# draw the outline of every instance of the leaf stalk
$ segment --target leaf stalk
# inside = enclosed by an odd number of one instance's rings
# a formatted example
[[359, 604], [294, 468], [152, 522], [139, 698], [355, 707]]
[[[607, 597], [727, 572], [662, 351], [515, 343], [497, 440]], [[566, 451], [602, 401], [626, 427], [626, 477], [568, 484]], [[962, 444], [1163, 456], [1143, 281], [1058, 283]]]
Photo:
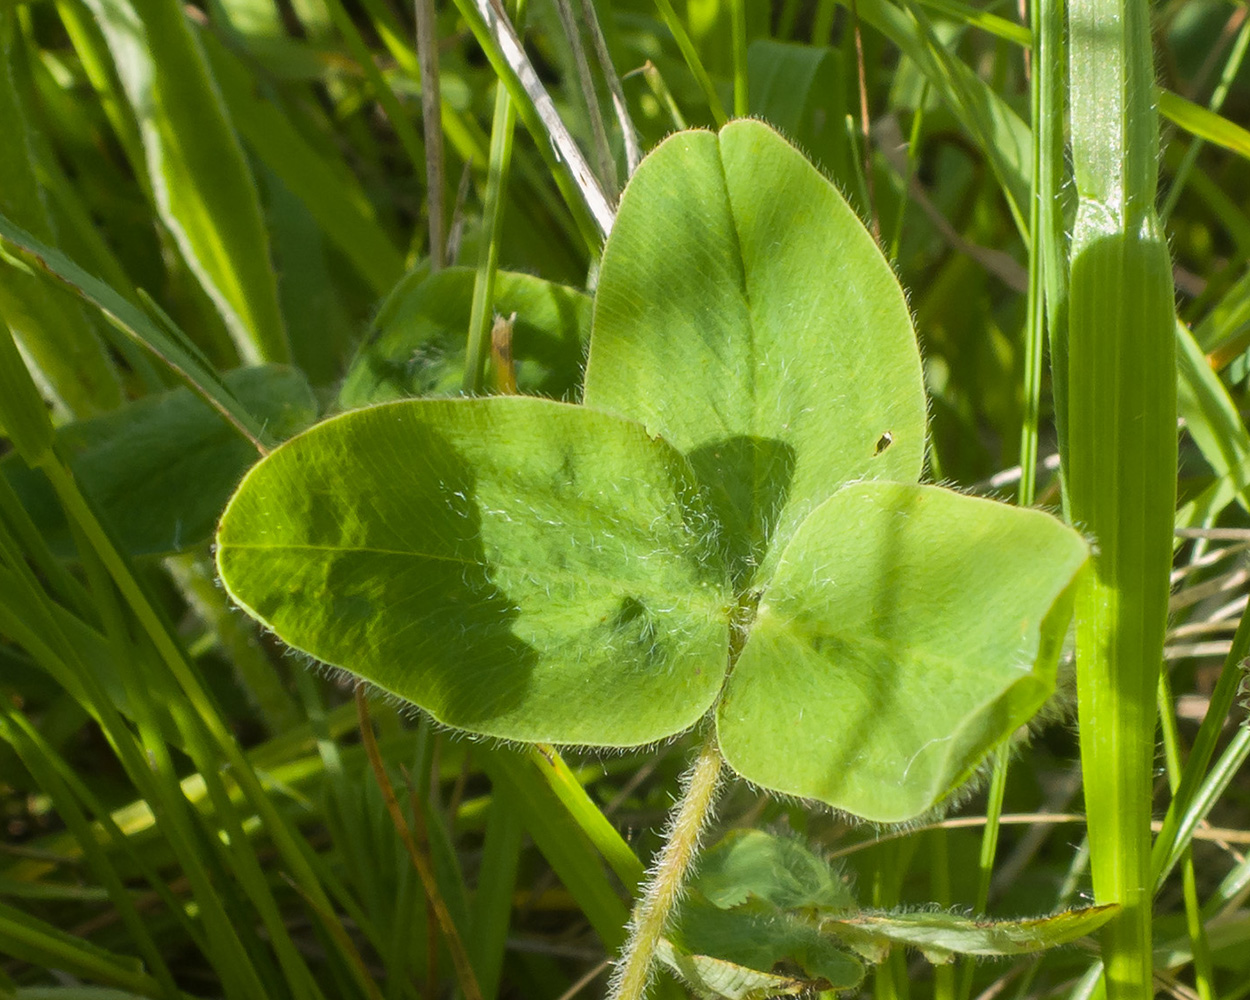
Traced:
[[723, 769], [723, 760], [713, 731], [706, 738], [693, 765], [682, 781], [682, 793], [672, 814], [663, 848], [631, 918], [628, 939], [615, 969], [608, 1000], [642, 1000], [652, 977], [654, 955], [675, 906], [680, 900], [691, 865], [698, 851], [703, 831], [712, 815]]

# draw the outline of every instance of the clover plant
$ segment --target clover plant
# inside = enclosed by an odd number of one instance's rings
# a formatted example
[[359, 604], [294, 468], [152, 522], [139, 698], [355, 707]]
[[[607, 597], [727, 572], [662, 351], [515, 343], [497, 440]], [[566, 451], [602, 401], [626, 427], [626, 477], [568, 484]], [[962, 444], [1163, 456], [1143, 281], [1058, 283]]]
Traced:
[[736, 121], [715, 133], [679, 132], [656, 148], [631, 178], [602, 258], [581, 404], [529, 397], [411, 399], [355, 410], [321, 423], [275, 450], [246, 476], [223, 516], [217, 536], [217, 566], [232, 598], [289, 644], [420, 707], [447, 726], [497, 739], [619, 748], [653, 743], [699, 726], [705, 739], [617, 974], [616, 996], [640, 996], [724, 767], [757, 785], [882, 823], [902, 822], [933, 808], [971, 775], [989, 751], [1031, 717], [1052, 692], [1073, 577], [1088, 556], [1083, 539], [1051, 516], [921, 484], [927, 414], [920, 359], [904, 296], [886, 260], [836, 189], [775, 131], [756, 121]]
[[895, 912], [865, 911], [857, 905], [848, 876], [800, 842], [760, 831], [737, 829], [707, 850], [657, 952], [658, 961], [676, 973], [697, 996], [741, 1000], [797, 995], [823, 997], [858, 986], [864, 977], [864, 963], [881, 964], [895, 947], [913, 948], [934, 964], [950, 962], [958, 955], [988, 957], [1020, 955], [1066, 944], [1094, 932], [1119, 911], [1117, 906], [1090, 907], [1034, 919], [990, 920], [934, 909]]

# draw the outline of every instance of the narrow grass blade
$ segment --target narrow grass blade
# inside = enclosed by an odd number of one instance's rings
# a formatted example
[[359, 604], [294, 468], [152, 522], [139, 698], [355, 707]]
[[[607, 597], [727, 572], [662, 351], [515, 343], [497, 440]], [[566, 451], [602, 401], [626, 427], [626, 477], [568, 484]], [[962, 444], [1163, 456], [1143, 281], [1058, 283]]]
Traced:
[[[29, 590], [23, 620], [30, 624], [36, 640], [19, 639], [31, 654], [68, 690], [77, 694], [86, 710], [99, 722], [100, 728], [145, 801], [161, 818], [161, 827], [191, 886], [205, 932], [208, 953], [220, 962], [221, 984], [227, 998], [248, 997], [265, 988], [213, 885], [225, 885], [214, 851], [203, 851], [206, 843], [189, 817], [187, 801], [169, 763], [170, 755], [159, 724], [154, 718], [146, 688], [122, 675], [137, 731], [123, 721], [97, 673], [80, 654], [30, 572], [14, 555], [12, 543], [6, 532], [0, 530], [0, 556]], [[4, 632], [13, 635], [12, 623], [5, 623]], [[7, 599], [0, 610], [11, 606]]]
[[165, 567], [177, 584], [188, 605], [214, 634], [223, 651], [227, 653], [237, 676], [269, 732], [274, 734], [292, 731], [300, 724], [301, 716], [280, 675], [266, 655], [253, 624], [235, 613], [218, 583], [212, 563], [199, 553], [188, 553], [171, 557], [165, 561]]
[[1233, 707], [1244, 680], [1243, 664], [1250, 651], [1250, 614], [1243, 613], [1219, 679], [1210, 697], [1209, 705], [1175, 790], [1154, 845], [1151, 860], [1152, 884], [1157, 890], [1177, 862], [1202, 812], [1195, 806], [1200, 798], [1208, 797], [1203, 789], [1211, 779], [1207, 770], [1225, 724]]
[[290, 357], [257, 189], [204, 57], [180, 6], [163, 0], [85, 0], [105, 35], [125, 94], [138, 123], [147, 171], [160, 217], [172, 234], [182, 254], [223, 317], [243, 362], [288, 361]]
[[707, 101], [709, 110], [718, 129], [730, 119], [712, 81], [704, 67], [692, 40], [669, 0], [654, 0], [664, 22], [669, 29], [691, 72], [694, 76]]
[[[47, 461], [43, 467], [73, 523], [82, 535], [84, 549], [96, 555], [155, 652], [166, 671], [158, 675], [170, 686], [169, 709], [175, 713], [193, 759], [198, 758], [205, 776], [207, 787], [226, 824], [236, 826], [229, 839], [239, 852], [249, 850], [237, 815], [224, 794], [217, 772], [225, 766], [248, 804], [268, 832], [289, 875], [310, 900], [317, 914], [334, 912], [324, 888], [308, 860], [301, 840], [288, 818], [280, 812], [214, 706], [167, 620], [155, 605], [68, 472], [57, 462]], [[261, 905], [261, 915], [268, 922], [292, 985], [300, 988], [296, 995], [318, 996], [315, 982], [306, 976], [297, 955], [284, 947], [282, 925], [273, 911], [266, 912], [267, 901], [262, 880], [254, 877], [252, 901]], [[151, 752], [165, 754], [164, 744], [153, 739], [146, 748]], [[235, 859], [249, 867], [253, 859], [240, 852]], [[351, 967], [363, 969], [362, 962]]]
[[611, 229], [614, 210], [584, 156], [561, 119], [527, 55], [513, 26], [495, 0], [455, 0], [456, 4], [516, 106], [520, 117], [539, 149], [543, 159], [565, 198], [590, 249], [597, 253], [599, 243]]
[[501, 783], [492, 786], [492, 799], [486, 824], [476, 890], [471, 905], [471, 933], [469, 947], [485, 1000], [492, 1000], [498, 993], [509, 928], [524, 830], [512, 788]]
[[[1029, 245], [1030, 249], [1029, 314], [1031, 363], [1039, 363], [1043, 325], [1050, 352], [1055, 415], [1061, 454], [1067, 447], [1067, 253], [1063, 199], [1065, 176], [1065, 121], [1064, 106], [1065, 70], [1064, 7], [1060, 0], [1035, 0], [1029, 10], [1035, 43], [1031, 55], [1031, 101], [1034, 147]], [[1040, 407], [1030, 388], [1040, 391], [1040, 384], [1026, 382], [1026, 428]], [[1036, 456], [1028, 453], [1036, 448], [1036, 432], [1032, 432], [1027, 443], [1022, 440], [1022, 464], [1030, 462], [1032, 475], [1036, 476]], [[1023, 475], [1019, 502], [1032, 504], [1036, 482], [1027, 487]], [[1030, 367], [1031, 376], [1040, 380], [1040, 369]]]
[[649, 61], [636, 71], [641, 73], [655, 98], [666, 110], [674, 128], [678, 130], [685, 130], [688, 126], [687, 120], [681, 111], [657, 67]]
[[[1250, 131], [1230, 120], [1162, 86], [1155, 88], [1156, 107], [1158, 114], [1196, 137], [1212, 143], [1246, 158], [1250, 158]], [[1031, 33], [1027, 28], [995, 14], [963, 4], [957, 0], [917, 0], [921, 5], [941, 15], [980, 29], [998, 38], [1026, 47], [1031, 44]]]
[[1193, 334], [1202, 351], [1208, 354], [1212, 368], [1221, 370], [1250, 346], [1250, 270], [1248, 270], [1214, 303], [1194, 329]]
[[130, 936], [167, 996], [175, 996], [177, 991], [171, 972], [150, 932], [135, 907], [132, 897], [89, 824], [87, 817], [52, 763], [54, 753], [38, 733], [18, 711], [10, 705], [0, 702], [0, 736], [13, 746], [43, 790], [53, 799], [57, 810], [82, 846], [96, 876], [100, 879]]
[[[383, 793], [389, 813], [412, 862], [419, 874], [427, 896], [452, 957], [460, 987], [468, 1000], [482, 1000], [482, 995], [473, 966], [460, 934], [441, 891], [430, 856], [428, 838], [421, 838], [425, 842], [419, 847], [404, 817], [380, 755], [368, 711], [364, 684], [356, 686], [356, 705], [359, 714], [362, 738], [376, 779]], [[423, 807], [418, 802], [415, 807], [419, 810]]]
[[0, 902], [0, 951], [29, 963], [57, 969], [83, 977], [93, 982], [124, 988], [142, 997], [162, 998], [168, 995], [157, 980], [141, 971], [138, 962], [115, 955], [7, 905]]
[[[26, 557], [42, 578], [50, 597], [86, 622], [95, 622], [96, 613], [87, 590], [62, 560], [55, 555], [29, 514], [11, 487], [7, 476], [0, 475], [0, 521], [6, 522]], [[0, 334], [0, 359], [4, 356], [5, 339]], [[4, 367], [4, 361], [0, 360], [0, 369]]]
[[[13, 267], [0, 266], [0, 322], [9, 325], [62, 411], [81, 418], [107, 411], [121, 402], [120, 383], [103, 347], [79, 306], [60, 289], [47, 286], [35, 276]], [[47, 242], [55, 242], [42, 190], [34, 172], [34, 154], [27, 118], [20, 101], [20, 92], [14, 73], [23, 62], [19, 55], [13, 7], [0, 12], [0, 136], [0, 212], [9, 215]]]
[[573, 57], [575, 75], [590, 125], [598, 179], [606, 192], [614, 196], [620, 191], [620, 184], [607, 134], [597, 91], [580, 29], [570, 0], [555, 0], [555, 5], [563, 31]]
[[632, 175], [642, 158], [642, 151], [640, 147], [636, 129], [630, 115], [620, 79], [613, 62], [607, 41], [595, 10], [594, 0], [580, 0], [584, 24], [594, 46], [599, 66], [607, 84], [622, 135], [626, 165], [626, 177]]
[[[160, 771], [168, 798], [182, 798], [169, 743], [184, 750], [201, 776], [214, 813], [207, 817], [188, 811], [192, 830], [201, 833], [209, 848], [208, 857], [219, 866], [213, 873], [230, 928], [223, 938], [232, 944], [235, 936], [252, 959], [256, 974], [271, 990], [280, 976], [268, 953], [255, 947], [255, 937], [246, 933], [234, 934], [240, 911], [253, 912], [263, 928], [294, 1000], [323, 1000], [281, 917], [261, 865], [244, 830], [243, 818], [228, 793], [218, 763], [220, 758], [208, 747], [205, 733], [164, 670], [155, 661], [150, 643], [133, 639], [129, 620], [98, 552], [83, 535], [90, 525], [79, 519], [73, 524], [79, 535], [79, 547], [87, 578], [100, 611], [114, 659], [125, 666], [121, 672], [128, 702], [136, 720], [150, 766]], [[172, 739], [154, 727], [167, 717], [177, 733]], [[228, 871], [230, 881], [222, 881]]]
[[[1194, 968], [1196, 984], [1200, 1000], [1215, 1000], [1212, 985], [1213, 974], [1208, 936], [1200, 911], [1196, 878], [1192, 849], [1187, 848], [1182, 859], [1182, 874], [1185, 923], [1194, 956]], [[1161, 672], [1159, 680], [1159, 711], [1169, 788], [1174, 793], [1179, 783], [1181, 768], [1181, 742], [1167, 670]]]
[[138, 183], [148, 199], [152, 198], [151, 185], [142, 166], [144, 162], [143, 145], [138, 124], [128, 106], [119, 84], [109, 49], [101, 28], [89, 8], [80, 0], [57, 0], [56, 9], [86, 76], [95, 91], [103, 113], [134, 171]]
[[373, 209], [355, 179], [340, 164], [328, 160], [302, 136], [279, 101], [264, 98], [240, 61], [208, 32], [201, 36], [225, 103], [243, 140], [308, 210], [326, 236], [343, 253], [377, 296], [383, 295], [403, 273], [403, 258], [373, 217]]
[[[23, 730], [25, 739], [52, 775], [48, 782], [60, 782], [90, 816], [94, 826], [91, 832], [91, 844], [104, 839], [103, 846], [112, 852], [107, 859], [112, 864], [117, 854], [124, 856], [116, 863], [126, 865], [144, 879], [180, 924], [192, 945], [207, 954], [208, 948], [201, 925], [188, 914], [188, 906], [175, 896], [143, 847], [141, 837], [126, 835], [113, 816], [73, 768], [37, 731], [14, 712], [10, 714], [14, 721], [14, 730]], [[90, 859], [93, 848], [87, 840], [76, 837], [73, 843], [85, 859]], [[25, 873], [31, 878], [38, 877], [38, 872]]]
[[1156, 91], [1159, 113], [1195, 136], [1250, 160], [1250, 130], [1169, 90], [1160, 88]]
[[[486, 192], [483, 207], [485, 232], [474, 281], [466, 353], [463, 387], [466, 394], [478, 394], [482, 389], [491, 323], [505, 202], [509, 184], [516, 116], [516, 107], [501, 81], [496, 86], [496, 91]], [[518, 30], [523, 29], [527, 0], [518, 0], [515, 10], [515, 22]]]
[[748, 85], [747, 47], [747, 23], [746, 0], [731, 0], [731, 13], [734, 77], [734, 117], [744, 117], [749, 114], [750, 105]]
[[[1063, 174], [1062, 5], [1056, 0], [1034, 0], [1029, 7], [1034, 44], [1030, 93], [1033, 147], [1029, 228], [1029, 278], [1026, 309], [1024, 404], [1020, 450], [1021, 476], [1017, 502], [1022, 506], [1032, 506], [1036, 494], [1037, 456], [1041, 395], [1043, 348], [1047, 332], [1056, 359], [1054, 387], [1060, 439], [1063, 443], [1066, 426], [1066, 341], [1060, 291], [1065, 284], [1051, 276], [1063, 272], [1062, 216], [1059, 210], [1060, 183]], [[1004, 747], [996, 754], [987, 805], [987, 823], [982, 839], [980, 879], [974, 910], [983, 913], [988, 902], [1009, 762], [1009, 751]], [[967, 964], [961, 981], [960, 996], [969, 996], [974, 966]]]
[[513, 751], [499, 748], [482, 755], [482, 764], [493, 780], [508, 784], [514, 791], [523, 822], [535, 844], [573, 897], [608, 950], [615, 950], [625, 940], [624, 928], [630, 913], [609, 880], [592, 845], [543, 780], [534, 772], [530, 763]]
[[1007, 200], [1018, 229], [1022, 235], [1027, 235], [1027, 217], [1022, 207], [1028, 204], [1033, 139], [1028, 128], [1004, 98], [963, 62], [951, 56], [937, 37], [924, 12], [910, 0], [905, 0], [906, 9], [901, 9], [887, 0], [856, 0], [859, 17], [882, 33], [918, 66], [929, 81], [932, 89], [950, 108], [990, 164]]
[[[1220, 479], [1234, 477], [1240, 466], [1250, 460], [1250, 435], [1236, 405], [1218, 374], [1212, 369], [1193, 335], [1184, 324], [1177, 322], [1175, 326], [1178, 372], [1178, 411], [1185, 420], [1188, 431], [1209, 465]], [[1250, 508], [1250, 498], [1241, 490], [1236, 497], [1243, 507]]]
[[[39, 131], [30, 133], [36, 175], [46, 195], [49, 220], [57, 237], [56, 243], [72, 259], [83, 261], [85, 266], [130, 302], [139, 302], [139, 296], [118, 256], [106, 240], [102, 228], [93, 213], [98, 207], [95, 201], [84, 196], [81, 178], [71, 181], [47, 133]], [[133, 342], [113, 336], [111, 328], [103, 317], [89, 310], [88, 320], [101, 342], [116, 349], [143, 388], [149, 391], [158, 391], [166, 387], [150, 358]], [[40, 88], [43, 94], [56, 86], [52, 80]], [[74, 164], [83, 174], [91, 172], [91, 166]], [[96, 180], [100, 185], [109, 184], [104, 180]]]
[[325, 6], [336, 29], [342, 37], [348, 49], [373, 89], [373, 95], [385, 113], [415, 171], [419, 173], [423, 170], [425, 162], [424, 145], [417, 133], [408, 114], [404, 109], [394, 91], [383, 76], [353, 19], [340, 0], [325, 0]]
[[[1212, 94], [1208, 108], [1213, 114], [1218, 114], [1241, 67], [1250, 44], [1250, 22], [1243, 19], [1243, 23], [1222, 70], [1219, 81]], [[1187, 183], [1198, 156], [1204, 145], [1203, 140], [1199, 139], [1188, 146], [1180, 165], [1175, 172], [1165, 201], [1160, 211], [1161, 218], [1167, 222]]]
[[18, 453], [31, 465], [43, 460], [52, 448], [54, 429], [43, 400], [8, 327], [0, 317], [0, 428]]
[[551, 746], [537, 745], [528, 752], [529, 759], [580, 829], [597, 848], [617, 876], [626, 887], [632, 889], [641, 884], [645, 875], [645, 870], [633, 850], [593, 801], [561, 756]]
[[414, 5], [417, 25], [417, 43], [420, 68], [423, 131], [425, 140], [426, 193], [428, 231], [428, 255], [432, 272], [438, 272], [446, 262], [446, 238], [448, 230], [444, 218], [445, 201], [444, 184], [445, 168], [441, 116], [439, 61], [436, 15], [433, 0], [416, 0]]
[[266, 450], [264, 428], [228, 390], [209, 362], [184, 335], [157, 322], [112, 289], [80, 268], [59, 251], [47, 245], [0, 215], [0, 240], [10, 243], [29, 255], [34, 265], [65, 284], [94, 305], [124, 334], [148, 350], [224, 417], [228, 423], [262, 452]]

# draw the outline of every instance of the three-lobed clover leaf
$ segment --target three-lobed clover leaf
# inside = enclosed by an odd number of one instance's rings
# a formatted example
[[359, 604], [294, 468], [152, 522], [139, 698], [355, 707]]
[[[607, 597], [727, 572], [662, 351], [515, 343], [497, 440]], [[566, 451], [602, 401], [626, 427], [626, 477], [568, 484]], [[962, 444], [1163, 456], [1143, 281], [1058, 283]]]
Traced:
[[926, 405], [918, 353], [902, 291], [873, 241], [835, 189], [791, 146], [761, 122], [738, 121], [719, 132], [679, 132], [646, 157], [627, 187], [602, 261], [582, 406], [522, 397], [403, 401], [354, 411], [324, 422], [280, 447], [248, 474], [223, 517], [217, 537], [218, 568], [233, 598], [288, 643], [425, 709], [449, 726], [510, 740], [606, 746], [635, 746], [680, 733], [713, 711], [721, 750], [732, 769], [755, 783], [881, 821], [903, 820], [929, 809], [972, 771], [990, 748], [1030, 718], [1051, 692], [1072, 579], [1088, 554], [1081, 537], [1049, 516], [921, 485]]

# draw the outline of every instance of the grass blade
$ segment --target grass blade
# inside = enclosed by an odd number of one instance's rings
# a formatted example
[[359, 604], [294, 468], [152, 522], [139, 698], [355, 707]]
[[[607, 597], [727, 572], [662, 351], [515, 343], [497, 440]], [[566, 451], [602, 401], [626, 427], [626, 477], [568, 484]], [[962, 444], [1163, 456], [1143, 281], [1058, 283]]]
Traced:
[[[474, 282], [465, 362], [463, 391], [472, 396], [481, 392], [490, 335], [491, 318], [506, 197], [510, 178], [517, 107], [501, 82], [496, 84], [496, 91], [486, 192], [483, 207], [485, 232]], [[518, 0], [515, 9], [515, 20], [518, 30], [523, 29], [527, 0]]]
[[[45, 285], [32, 275], [8, 266], [0, 269], [0, 321], [8, 325], [34, 363], [61, 410], [77, 417], [91, 416], [113, 408], [121, 402], [120, 384], [103, 347], [77, 304], [60, 290]], [[14, 72], [21, 64], [15, 28], [16, 12], [8, 6], [0, 14], [0, 134], [5, 137], [0, 147], [0, 212], [10, 215], [47, 242], [55, 242], [41, 187], [33, 170], [34, 154]]]
[[471, 907], [472, 936], [469, 943], [485, 1000], [491, 1000], [498, 994], [519, 860], [524, 830], [511, 787], [501, 783], [493, 786], [483, 845], [483, 858]]
[[126, 989], [142, 997], [162, 998], [169, 996], [155, 979], [135, 967], [137, 963], [123, 959], [0, 902], [0, 950], [30, 963], [58, 969], [87, 978], [92, 981]]
[[109, 896], [132, 940], [152, 969], [156, 980], [167, 996], [175, 996], [177, 992], [171, 973], [148, 929], [135, 908], [132, 898], [91, 828], [86, 816], [70, 790], [57, 773], [52, 750], [33, 727], [15, 708], [0, 701], [0, 736], [12, 745], [41, 787], [52, 797], [58, 811], [81, 845], [97, 876], [107, 889]]
[[858, 16], [883, 34], [917, 65], [929, 81], [933, 92], [947, 104], [993, 168], [1020, 233], [1027, 236], [1026, 217], [1021, 207], [1028, 204], [1033, 139], [1028, 128], [1006, 101], [965, 64], [953, 57], [940, 42], [926, 15], [912, 0], [905, 0], [906, 11], [885, 0], [855, 0]]
[[575, 899], [593, 928], [608, 949], [615, 950], [624, 940], [624, 927], [630, 913], [608, 878], [594, 849], [582, 831], [562, 807], [549, 786], [534, 772], [533, 765], [522, 756], [510, 750], [500, 748], [481, 755], [483, 764], [492, 781], [504, 782], [513, 789], [523, 821], [536, 846]]
[[124, 334], [152, 353], [198, 395], [223, 416], [231, 426], [263, 452], [266, 448], [264, 428], [229, 391], [203, 354], [171, 324], [157, 322], [112, 289], [80, 268], [59, 251], [47, 245], [0, 215], [0, 240], [10, 243], [29, 255], [34, 265], [72, 288], [75, 292], [98, 308]]
[[581, 831], [599, 851], [617, 876], [627, 888], [632, 889], [641, 884], [646, 874], [643, 866], [632, 849], [603, 813], [594, 803], [562, 757], [550, 746], [535, 746], [528, 754], [530, 760]]
[[703, 93], [717, 128], [723, 126], [729, 119], [722, 102], [711, 79], [703, 65], [693, 42], [669, 0], [654, 0], [664, 22], [669, 29], [690, 70]]
[[588, 248], [596, 254], [601, 241], [611, 229], [614, 211], [592, 170], [562, 120], [526, 53], [516, 32], [497, 0], [454, 0], [517, 109], [519, 116], [532, 137], [574, 216]]
[[1073, 521], [1095, 536], [1097, 549], [1076, 597], [1077, 663], [1081, 747], [1093, 880], [1097, 903], [1121, 903], [1124, 912], [1103, 931], [1104, 976], [1109, 1000], [1137, 1000], [1152, 994], [1150, 831], [1157, 682], [1166, 622], [1177, 468], [1174, 307], [1170, 259], [1154, 207], [1158, 146], [1148, 5], [1142, 0], [1076, 0], [1070, 7], [1072, 147], [1079, 207], [1072, 243], [1068, 369], [1069, 452], [1065, 462]]
[[598, 96], [582, 36], [570, 0], [555, 0], [556, 10], [573, 59], [576, 79], [590, 125], [598, 180], [608, 194], [618, 195], [621, 187], [610, 147]]
[[124, 92], [139, 125], [146, 167], [158, 211], [184, 257], [221, 314], [243, 362], [289, 361], [290, 357], [258, 191], [203, 54], [185, 18], [181, 5], [167, 0], [84, 0], [105, 34]]
[[1178, 860], [1202, 812], [1194, 806], [1201, 798], [1209, 797], [1203, 788], [1210, 780], [1207, 771], [1223, 728], [1234, 705], [1244, 678], [1242, 665], [1250, 651], [1250, 614], [1243, 613], [1219, 679], [1210, 697], [1210, 702], [1153, 847], [1151, 871], [1153, 887], [1159, 888]]
[[[452, 957], [460, 987], [468, 1000], [482, 1000], [482, 994], [468, 953], [439, 887], [428, 848], [428, 838], [421, 838], [425, 841], [419, 849], [400, 807], [380, 755], [368, 711], [364, 684], [356, 687], [356, 702], [362, 737], [375, 777], [383, 793], [389, 813], [414, 867], [418, 871], [427, 896]], [[414, 808], [421, 810], [423, 805], [417, 801]]]
[[302, 136], [281, 104], [258, 94], [257, 81], [249, 76], [244, 65], [207, 31], [200, 36], [231, 117], [248, 147], [279, 177], [284, 185], [304, 204], [328, 239], [341, 250], [376, 295], [382, 296], [404, 272], [402, 256], [373, 217], [373, 211], [363, 191], [341, 165], [329, 161]]
[[1197, 137], [1235, 153], [1244, 158], [1250, 159], [1250, 131], [1226, 118], [1171, 91], [1159, 88], [1156, 93], [1159, 113]]
[[444, 221], [445, 196], [444, 191], [445, 161], [443, 147], [440, 94], [439, 61], [436, 16], [433, 0], [416, 0], [415, 5], [422, 102], [422, 119], [425, 142], [427, 217], [429, 232], [428, 253], [432, 273], [436, 273], [449, 261], [445, 260], [447, 227]]

